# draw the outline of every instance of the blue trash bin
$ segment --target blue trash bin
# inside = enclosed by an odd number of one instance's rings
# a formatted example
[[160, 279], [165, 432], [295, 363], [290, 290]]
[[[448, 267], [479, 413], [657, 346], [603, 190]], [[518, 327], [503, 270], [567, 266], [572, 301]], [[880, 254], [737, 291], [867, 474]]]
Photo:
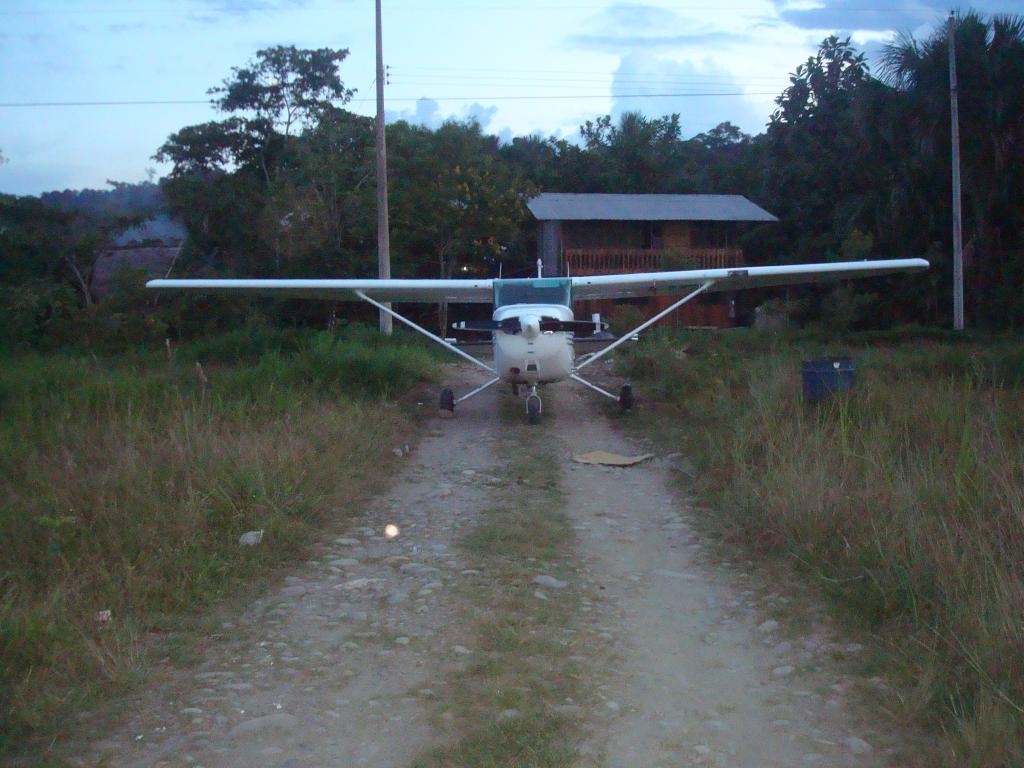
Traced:
[[806, 400], [810, 402], [819, 402], [838, 392], [844, 392], [850, 390], [854, 385], [855, 367], [853, 358], [848, 356], [829, 356], [802, 361], [802, 373], [803, 393]]

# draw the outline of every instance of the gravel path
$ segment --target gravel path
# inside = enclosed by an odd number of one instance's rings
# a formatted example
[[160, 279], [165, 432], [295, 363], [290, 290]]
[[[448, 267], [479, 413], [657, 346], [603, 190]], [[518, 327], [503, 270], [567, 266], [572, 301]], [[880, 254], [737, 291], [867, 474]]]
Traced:
[[623, 469], [572, 463], [572, 454], [599, 449], [634, 456], [653, 450], [633, 443], [597, 412], [598, 399], [578, 388], [554, 387], [544, 405], [557, 415], [557, 435], [566, 467], [567, 505], [591, 579], [590, 590], [601, 596], [594, 616], [612, 643], [610, 670], [598, 689], [615, 716], [603, 728], [595, 728], [583, 749], [596, 764], [612, 768], [696, 765], [768, 768], [772, 766], [871, 766], [887, 764], [889, 735], [870, 730], [850, 713], [845, 696], [853, 682], [837, 670], [833, 657], [859, 653], [860, 645], [837, 643], [822, 622], [810, 636], [785, 639], [770, 610], [786, 598], [751, 586], [749, 577], [736, 567], [710, 565], [704, 544], [692, 529], [688, 509], [669, 488], [673, 462], [660, 459]]
[[[455, 546], [462, 530], [476, 522], [503, 479], [494, 448], [504, 438], [498, 404], [506, 394], [492, 390], [460, 406], [456, 420], [434, 422], [387, 493], [376, 500], [350, 531], [342, 531], [240, 615], [226, 615], [197, 669], [160, 672], [149, 689], [129, 702], [130, 714], [114, 727], [93, 726], [98, 739], [70, 760], [78, 765], [302, 768], [306, 766], [406, 766], [441, 739], [436, 714], [446, 694], [446, 680], [466, 664], [473, 627], [459, 625], [458, 587], [487, 576], [465, 567]], [[834, 664], [835, 656], [857, 655], [859, 647], [837, 641], [822, 620], [812, 617], [813, 632], [803, 637], [785, 637], [772, 612], [787, 599], [755, 584], [739, 567], [713, 563], [691, 525], [686, 506], [668, 489], [673, 463], [661, 458], [625, 470], [573, 464], [572, 453], [600, 449], [624, 453], [645, 453], [617, 431], [588, 391], [562, 384], [545, 391], [545, 430], [560, 457], [567, 504], [584, 568], [570, 588], [580, 590], [580, 629], [601, 639], [581, 661], [589, 667], [594, 701], [583, 702], [579, 764], [611, 768], [677, 766], [877, 766], [892, 763], [894, 736], [847, 705], [853, 681]], [[478, 380], [474, 371], [459, 366], [457, 376], [467, 384]], [[400, 529], [393, 539], [383, 535], [389, 523]]]

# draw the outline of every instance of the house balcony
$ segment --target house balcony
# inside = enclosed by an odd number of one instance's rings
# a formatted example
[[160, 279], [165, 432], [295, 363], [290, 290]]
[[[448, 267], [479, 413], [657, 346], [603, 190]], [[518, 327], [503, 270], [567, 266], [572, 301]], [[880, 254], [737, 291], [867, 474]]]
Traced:
[[577, 276], [698, 269], [709, 269], [743, 267], [744, 261], [742, 249], [730, 248], [607, 249], [582, 248], [578, 249], [565, 249], [563, 253], [563, 265], [566, 275]]

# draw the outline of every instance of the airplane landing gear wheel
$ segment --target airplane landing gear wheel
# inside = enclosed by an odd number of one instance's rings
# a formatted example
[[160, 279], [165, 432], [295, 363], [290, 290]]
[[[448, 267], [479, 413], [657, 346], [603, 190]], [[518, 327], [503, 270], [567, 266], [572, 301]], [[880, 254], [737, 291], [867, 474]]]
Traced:
[[446, 388], [441, 391], [439, 401], [439, 416], [442, 418], [454, 418], [455, 399], [453, 391], [449, 388]]
[[542, 410], [542, 402], [540, 397], [537, 393], [537, 385], [531, 385], [529, 389], [529, 393], [526, 400], [527, 417], [528, 423], [533, 424], [539, 423]]
[[526, 403], [527, 411], [527, 416], [529, 424], [535, 424], [539, 423], [542, 411], [542, 407], [541, 398], [535, 394], [531, 394], [527, 399]]
[[635, 402], [631, 385], [626, 384], [621, 388], [619, 396], [619, 402], [622, 413], [632, 409]]

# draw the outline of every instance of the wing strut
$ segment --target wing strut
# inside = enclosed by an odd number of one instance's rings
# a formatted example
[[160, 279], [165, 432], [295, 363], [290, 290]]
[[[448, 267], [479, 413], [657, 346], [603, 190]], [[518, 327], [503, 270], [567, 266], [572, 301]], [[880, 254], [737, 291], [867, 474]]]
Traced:
[[493, 374], [497, 375], [496, 370], [469, 354], [459, 349], [450, 343], [394, 311], [388, 306], [369, 297], [361, 290], [353, 291], [358, 297], [429, 338], [440, 345]]
[[[715, 280], [707, 280], [700, 287], [685, 296], [628, 333], [624, 333], [621, 337], [575, 367], [577, 372], [613, 350], [653, 324], [709, 288], [714, 284]], [[573, 376], [577, 380], [581, 380], [577, 377]]]
[[618, 396], [613, 394], [575, 374], [570, 374], [570, 378], [599, 393], [609, 398], [618, 402], [621, 398]]
[[482, 392], [493, 385], [501, 381], [500, 377], [495, 377], [479, 387], [464, 395], [455, 400], [455, 404], [460, 403]]

